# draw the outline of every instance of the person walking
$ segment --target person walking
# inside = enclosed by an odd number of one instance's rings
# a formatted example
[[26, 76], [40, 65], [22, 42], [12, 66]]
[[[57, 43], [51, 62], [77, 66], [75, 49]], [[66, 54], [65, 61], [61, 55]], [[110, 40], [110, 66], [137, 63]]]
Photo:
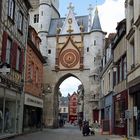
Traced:
[[80, 131], [81, 131], [82, 127], [82, 119], [80, 118], [78, 122]]

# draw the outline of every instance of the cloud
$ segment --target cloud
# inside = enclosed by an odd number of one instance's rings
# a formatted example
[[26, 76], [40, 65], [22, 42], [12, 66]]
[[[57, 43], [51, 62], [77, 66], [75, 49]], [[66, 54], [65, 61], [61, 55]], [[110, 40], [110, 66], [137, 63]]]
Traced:
[[116, 32], [116, 27], [118, 22], [119, 22], [123, 19], [125, 18], [125, 14], [124, 1], [126, 0], [106, 0], [103, 4], [98, 6], [99, 15], [102, 28], [102, 30], [108, 33]]
[[66, 96], [69, 94], [67, 93], [73, 94], [74, 90], [76, 92], [78, 88], [78, 85], [82, 84], [81, 83], [77, 78], [71, 77], [63, 81], [61, 85], [60, 86], [60, 90], [62, 94], [62, 96]]

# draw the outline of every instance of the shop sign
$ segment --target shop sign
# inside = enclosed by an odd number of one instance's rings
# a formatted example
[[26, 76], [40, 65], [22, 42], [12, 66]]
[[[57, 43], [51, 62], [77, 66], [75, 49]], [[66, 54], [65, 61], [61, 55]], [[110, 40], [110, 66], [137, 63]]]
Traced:
[[28, 105], [32, 106], [37, 107], [43, 108], [43, 100], [39, 98], [26, 94], [25, 95], [25, 104]]

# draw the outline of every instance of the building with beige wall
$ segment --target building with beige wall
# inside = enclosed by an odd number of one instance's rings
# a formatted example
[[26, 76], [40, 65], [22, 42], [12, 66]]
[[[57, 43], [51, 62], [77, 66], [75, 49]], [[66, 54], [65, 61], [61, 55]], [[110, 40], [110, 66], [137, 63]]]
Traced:
[[64, 96], [60, 97], [59, 106], [59, 119], [63, 119], [64, 121], [68, 121], [68, 113], [69, 109], [68, 111], [69, 98], [67, 97], [62, 97]]
[[[0, 138], [7, 137], [13, 135], [21, 134], [22, 133], [23, 111], [23, 102], [24, 96], [23, 89], [23, 85], [22, 81], [24, 80], [24, 61], [25, 47], [27, 42], [28, 26], [28, 12], [31, 7], [31, 6], [28, 0], [1, 0], [0, 3], [1, 8], [0, 9], [1, 18], [0, 19], [0, 57], [1, 55], [0, 62], [0, 110], [2, 113], [2, 119], [0, 123]], [[9, 121], [5, 116], [5, 115], [9, 115]]]
[[127, 133], [127, 125], [125, 117], [125, 112], [128, 108], [128, 94], [126, 85], [127, 71], [126, 72], [127, 66], [126, 53], [127, 49], [126, 42], [126, 21], [125, 19], [121, 21], [120, 21], [117, 26], [116, 29], [116, 35], [113, 41], [112, 49], [113, 51], [113, 86], [114, 94], [113, 98], [114, 108], [114, 133], [117, 134], [122, 135], [126, 135]]
[[100, 95], [100, 123], [101, 125], [104, 121], [104, 120], [108, 123], [109, 129], [109, 133], [111, 134], [113, 130], [113, 125], [112, 125], [114, 120], [112, 119], [114, 118], [113, 113], [113, 81], [113, 63], [112, 46], [112, 42], [115, 35], [115, 33], [110, 33], [106, 39], [105, 40], [105, 44], [103, 49], [102, 62], [102, 67], [100, 75], [101, 90]]
[[133, 136], [140, 136], [140, 95], [140, 55], [140, 1], [138, 0], [126, 0], [125, 2], [126, 18], [127, 32], [126, 36], [127, 42], [127, 84], [129, 95], [129, 101], [128, 108], [130, 116], [130, 126], [131, 126], [128, 132], [128, 135]]

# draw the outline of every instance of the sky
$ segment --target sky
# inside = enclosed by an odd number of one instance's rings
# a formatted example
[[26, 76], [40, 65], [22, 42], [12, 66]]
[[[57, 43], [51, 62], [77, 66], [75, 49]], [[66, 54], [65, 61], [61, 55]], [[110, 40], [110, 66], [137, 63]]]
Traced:
[[74, 7], [74, 11], [76, 14], [76, 16], [86, 15], [90, 14], [89, 13], [88, 9], [90, 4], [92, 4], [93, 8], [95, 8], [97, 3], [98, 10], [99, 14], [100, 22], [101, 22], [102, 30], [108, 33], [116, 32], [116, 29], [117, 23], [123, 19], [124, 19], [125, 16], [124, 3], [125, 0], [60, 0], [59, 6], [59, 10], [61, 17], [65, 17], [68, 12], [67, 6], [68, 7], [71, 1]]
[[78, 84], [79, 86], [81, 84], [81, 80], [80, 82], [77, 78], [73, 77], [71, 77], [67, 78], [65, 81], [64, 80], [60, 86], [60, 90], [62, 94], [62, 96], [66, 96], [65, 97], [69, 94], [68, 93], [71, 95], [75, 92], [76, 92], [78, 88]]
[[[72, 2], [73, 5], [75, 10], [73, 11], [77, 14], [75, 15], [78, 16], [88, 15], [89, 13], [88, 9], [90, 4], [92, 4], [93, 8], [95, 8], [97, 3], [99, 16], [101, 24], [102, 30], [108, 33], [116, 32], [116, 27], [118, 22], [125, 18], [124, 1], [126, 0], [60, 0], [59, 10], [61, 17], [65, 17], [68, 12], [67, 6], [68, 7], [70, 2]], [[67, 96], [69, 92], [71, 94], [75, 91], [77, 91], [77, 88], [80, 83], [81, 85], [81, 82], [73, 77], [66, 79], [60, 86], [60, 91], [62, 92], [62, 96]]]

